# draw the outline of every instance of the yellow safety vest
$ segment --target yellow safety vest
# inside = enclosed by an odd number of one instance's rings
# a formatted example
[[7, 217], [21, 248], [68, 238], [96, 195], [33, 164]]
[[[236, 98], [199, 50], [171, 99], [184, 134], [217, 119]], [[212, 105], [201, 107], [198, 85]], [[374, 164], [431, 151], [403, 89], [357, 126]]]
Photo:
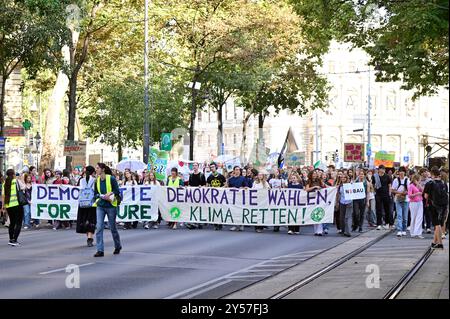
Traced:
[[[4, 207], [7, 208], [19, 206], [18, 197], [17, 199], [17, 194], [16, 179], [13, 179], [11, 182], [11, 186], [10, 199], [9, 204], [4, 204]], [[5, 194], [5, 184], [3, 184], [2, 187], [2, 194]]]
[[173, 187], [179, 187], [180, 183], [180, 179], [181, 178], [177, 177], [174, 182], [169, 176], [169, 179], [168, 186]]
[[[112, 192], [111, 177], [111, 175], [106, 175], [106, 180], [105, 178], [106, 184], [106, 193], [108, 193]], [[102, 195], [105, 195], [101, 193], [101, 189], [100, 185], [101, 179], [100, 177], [97, 177], [96, 185], [98, 193]], [[114, 199], [115, 200], [111, 203], [115, 208], [117, 205], [117, 199]], [[97, 207], [97, 204], [100, 199], [101, 198], [98, 198], [93, 205], [93, 207]]]

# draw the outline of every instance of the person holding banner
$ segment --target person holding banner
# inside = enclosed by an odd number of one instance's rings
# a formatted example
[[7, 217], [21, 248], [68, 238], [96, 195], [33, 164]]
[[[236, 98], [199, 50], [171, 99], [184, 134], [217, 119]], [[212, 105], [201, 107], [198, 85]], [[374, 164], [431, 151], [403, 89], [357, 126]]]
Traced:
[[[175, 167], [174, 166], [171, 170], [171, 176], [168, 177], [167, 182], [167, 186], [170, 187], [179, 187], [184, 186], [184, 182], [182, 178], [178, 176], [178, 169]], [[177, 229], [177, 222], [169, 222], [169, 228], [174, 230]]]
[[6, 177], [5, 181], [2, 185], [2, 194], [1, 199], [3, 204], [2, 208], [2, 212], [8, 214], [10, 223], [8, 228], [9, 232], [9, 245], [14, 246], [18, 246], [21, 244], [17, 241], [20, 234], [24, 214], [22, 205], [19, 201], [19, 196], [18, 192], [22, 192], [23, 188], [19, 180], [16, 179], [15, 171], [12, 169], [8, 169], [6, 172]]
[[[303, 186], [301, 182], [300, 183], [300, 178], [298, 174], [295, 172], [293, 173], [292, 173], [289, 179], [288, 188], [303, 189]], [[291, 235], [296, 234], [296, 235], [300, 234], [300, 226], [298, 225], [294, 225], [296, 226], [288, 226], [288, 234]]]
[[97, 251], [94, 257], [104, 257], [104, 247], [103, 236], [105, 215], [107, 215], [109, 224], [115, 247], [113, 254], [119, 254], [122, 248], [119, 233], [116, 226], [116, 220], [120, 196], [119, 186], [115, 177], [111, 176], [111, 169], [103, 163], [98, 163], [95, 169], [96, 171], [97, 177], [95, 185], [95, 196], [96, 200], [93, 206], [96, 207], [96, 239]]
[[[213, 162], [209, 166], [210, 171], [211, 173], [207, 179], [207, 186], [210, 187], [224, 187], [226, 183], [226, 178], [221, 174], [217, 171], [217, 164]], [[223, 226], [222, 224], [214, 224], [215, 231], [222, 230]]]
[[[305, 189], [308, 192], [312, 192], [317, 191], [323, 188], [326, 188], [326, 186], [323, 182], [323, 181], [319, 175], [318, 171], [314, 170], [313, 170], [309, 172], [308, 176], [308, 180]], [[323, 236], [323, 224], [314, 224], [314, 230], [315, 236]]]
[[[77, 216], [76, 233], [87, 234], [87, 247], [93, 247], [93, 236], [95, 232], [96, 223], [96, 207], [92, 207], [92, 201], [95, 193], [94, 189], [95, 185], [95, 168], [92, 166], [87, 166], [85, 170], [85, 176], [78, 180], [78, 185], [81, 189], [80, 197], [79, 202], [80, 200]], [[92, 196], [92, 198], [85, 198], [84, 202], [81, 197], [83, 193], [88, 195], [86, 197]], [[82, 191], [86, 189], [89, 191]]]
[[354, 182], [357, 183], [362, 183], [364, 188], [365, 194], [365, 198], [358, 199], [354, 199], [353, 202], [353, 222], [352, 231], [356, 231], [357, 227], [359, 233], [363, 233], [363, 226], [364, 222], [366, 201], [368, 201], [367, 183], [366, 181], [365, 174], [363, 170], [358, 170], [358, 174]]
[[[156, 176], [154, 172], [153, 171], [149, 171], [145, 176], [143, 183], [143, 185], [154, 185], [159, 186], [161, 185], [159, 181], [156, 178]], [[144, 229], [150, 229], [151, 226], [153, 229], [157, 229], [159, 228], [158, 223], [159, 225], [162, 219], [160, 211], [158, 209], [158, 219], [155, 223], [155, 221], [149, 222], [145, 222], [144, 227]]]
[[[270, 187], [270, 186], [266, 180], [266, 176], [265, 172], [262, 172], [262, 171], [257, 174], [257, 178], [254, 181], [252, 187], [254, 189], [269, 189]], [[261, 233], [263, 231], [264, 227], [262, 226], [255, 226], [255, 230], [257, 233]]]
[[[138, 183], [135, 178], [134, 175], [130, 170], [126, 169], [124, 173], [124, 180], [122, 185], [125, 186], [133, 186], [138, 185]], [[138, 222], [136, 221], [134, 222], [125, 222], [123, 228], [125, 230], [131, 229], [132, 228], [136, 229], [138, 225]]]
[[340, 223], [341, 233], [347, 237], [351, 237], [350, 230], [351, 230], [353, 210], [353, 200], [345, 200], [345, 193], [343, 185], [350, 182], [350, 178], [346, 175], [341, 176], [341, 184], [339, 185], [336, 199], [336, 203], [339, 207]]
[[[246, 178], [241, 175], [241, 169], [238, 165], [233, 168], [233, 176], [229, 178], [228, 183], [228, 187], [233, 188], [244, 188], [248, 187]], [[234, 226], [230, 228], [230, 231], [243, 231], [245, 226], [241, 225], [239, 226]]]

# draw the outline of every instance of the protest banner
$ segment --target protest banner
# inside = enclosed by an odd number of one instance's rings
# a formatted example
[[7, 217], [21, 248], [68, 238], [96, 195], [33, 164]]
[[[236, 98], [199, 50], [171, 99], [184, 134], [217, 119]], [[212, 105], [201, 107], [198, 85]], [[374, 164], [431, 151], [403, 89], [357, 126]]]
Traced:
[[394, 167], [395, 155], [395, 153], [389, 153], [381, 151], [380, 152], [376, 152], [375, 155], [374, 165], [378, 167], [378, 166], [383, 165], [386, 167]]
[[347, 183], [343, 184], [344, 196], [345, 200], [353, 200], [366, 198], [366, 195], [364, 186], [362, 182], [358, 183]]
[[150, 161], [148, 165], [149, 170], [153, 169], [154, 170], [156, 179], [160, 181], [164, 181], [165, 182], [167, 178], [167, 166], [169, 158], [169, 153], [166, 151], [161, 151], [155, 148], [151, 148], [150, 151]]
[[364, 160], [364, 144], [362, 143], [344, 143], [344, 162], [363, 162]]
[[305, 162], [306, 156], [305, 152], [299, 151], [294, 151], [296, 152], [288, 153], [286, 154], [285, 161], [285, 166], [301, 166], [305, 165]]
[[[78, 200], [81, 187], [62, 185], [53, 185], [35, 184], [32, 189], [31, 212], [32, 218], [36, 219], [77, 220]], [[117, 220], [125, 222], [130, 221], [156, 221], [158, 218], [158, 208], [156, 194], [157, 190], [157, 186], [137, 185], [139, 186], [129, 186], [120, 188], [121, 195], [123, 199], [119, 207], [117, 216]]]
[[80, 141], [66, 140], [64, 143], [64, 151], [63, 156], [82, 156], [86, 157], [86, 142], [84, 141]]
[[200, 188], [186, 187], [182, 188], [160, 187], [158, 191], [159, 207], [163, 219], [167, 221], [194, 223], [204, 223], [254, 226], [255, 225], [273, 226], [294, 225], [305, 225], [327, 223], [332, 223], [336, 196], [336, 188], [332, 187], [313, 192], [296, 189], [235, 189], [231, 188], [225, 189], [204, 187]]

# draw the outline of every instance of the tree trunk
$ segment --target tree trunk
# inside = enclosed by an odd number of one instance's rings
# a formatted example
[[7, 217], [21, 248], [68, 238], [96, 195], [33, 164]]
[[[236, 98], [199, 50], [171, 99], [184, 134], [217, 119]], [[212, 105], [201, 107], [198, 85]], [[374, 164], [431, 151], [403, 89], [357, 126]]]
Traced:
[[264, 134], [263, 129], [265, 118], [265, 117], [263, 113], [264, 112], [260, 112], [258, 116], [258, 136], [260, 143], [264, 143]]
[[217, 155], [223, 155], [222, 149], [222, 145], [224, 141], [223, 138], [223, 104], [218, 107], [217, 115], [218, 123], [218, 133], [217, 140], [218, 144], [217, 149]]
[[244, 163], [246, 159], [245, 158], [245, 153], [247, 149], [246, 145], [247, 137], [247, 127], [249, 120], [251, 116], [251, 112], [246, 115], [244, 110], [244, 115], [242, 131], [242, 140], [240, 156], [241, 156], [241, 163]]
[[195, 84], [198, 78], [199, 74], [199, 68], [197, 65], [197, 68], [193, 78], [193, 82], [192, 86], [191, 95], [192, 99], [190, 120], [189, 135], [190, 140], [189, 143], [189, 160], [193, 161], [194, 157], [194, 142], [195, 120], [197, 111], [196, 102], [196, 93]]
[[122, 144], [121, 139], [121, 129], [119, 125], [118, 130], [118, 138], [119, 136], [118, 141], [118, 163], [122, 160], [123, 152]]
[[[63, 71], [59, 71], [53, 91], [50, 100], [49, 106], [47, 110], [45, 130], [43, 140], [43, 148], [40, 163], [40, 167], [53, 169], [54, 167], [56, 154], [58, 153], [59, 139], [61, 128], [61, 114], [64, 97], [69, 85], [69, 80], [67, 76]], [[69, 49], [66, 45], [62, 50], [63, 55], [66, 62], [69, 62]]]
[[[4, 115], [5, 117], [4, 110], [4, 105], [6, 90], [6, 83], [7, 77], [3, 75], [1, 85], [0, 108], [0, 137], [4, 137]], [[3, 172], [4, 160], [4, 154], [0, 154], [0, 172]]]
[[[70, 80], [69, 87], [69, 105], [67, 133], [67, 140], [73, 141], [75, 138], [75, 131], [76, 111], [77, 103], [76, 99], [77, 79], [77, 74], [73, 74]], [[72, 157], [67, 155], [66, 160], [66, 168], [72, 171]]]

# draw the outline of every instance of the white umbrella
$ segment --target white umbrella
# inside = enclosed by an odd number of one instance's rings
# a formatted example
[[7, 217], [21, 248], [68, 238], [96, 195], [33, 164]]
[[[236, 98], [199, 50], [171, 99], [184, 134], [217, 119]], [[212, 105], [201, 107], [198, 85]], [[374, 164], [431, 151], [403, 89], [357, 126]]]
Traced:
[[147, 168], [147, 165], [143, 162], [138, 160], [126, 159], [127, 160], [123, 160], [116, 165], [116, 169], [123, 172], [124, 171], [127, 169], [128, 169], [133, 172], [135, 172], [139, 170], [143, 170]]

